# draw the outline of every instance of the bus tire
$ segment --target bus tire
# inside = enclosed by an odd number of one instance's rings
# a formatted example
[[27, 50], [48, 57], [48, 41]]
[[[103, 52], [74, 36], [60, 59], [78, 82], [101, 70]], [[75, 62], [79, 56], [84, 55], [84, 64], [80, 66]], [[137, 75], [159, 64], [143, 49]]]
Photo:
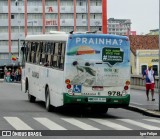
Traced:
[[34, 103], [36, 99], [36, 97], [35, 97], [29, 93], [29, 85], [27, 80], [26, 85], [26, 91], [28, 94], [28, 98], [29, 102], [30, 102]]
[[28, 92], [28, 100], [33, 103], [35, 102], [36, 98], [36, 96], [35, 98], [32, 94], [31, 96]]
[[45, 101], [46, 99], [45, 103], [46, 109], [49, 113], [50, 112], [52, 111], [52, 106], [50, 104], [50, 94], [48, 86], [45, 91]]

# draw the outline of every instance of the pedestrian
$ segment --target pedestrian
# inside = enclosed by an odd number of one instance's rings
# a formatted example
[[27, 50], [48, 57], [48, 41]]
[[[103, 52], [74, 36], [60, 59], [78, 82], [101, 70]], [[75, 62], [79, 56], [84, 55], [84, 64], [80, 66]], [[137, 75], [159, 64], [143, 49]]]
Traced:
[[21, 78], [22, 70], [20, 66], [18, 69], [18, 81], [21, 81]]
[[18, 80], [18, 67], [15, 72], [15, 76], [17, 82]]
[[4, 67], [4, 81], [6, 81], [7, 74], [8, 70], [5, 64]]
[[11, 81], [14, 82], [15, 77], [15, 73], [13, 68], [11, 74]]
[[155, 73], [153, 69], [152, 70], [152, 66], [151, 63], [148, 67], [148, 69], [146, 69], [143, 73], [142, 79], [144, 79], [145, 76], [146, 78], [146, 93], [147, 99], [149, 102], [149, 90], [151, 90], [152, 101], [155, 101], [154, 96], [154, 92], [155, 78]]

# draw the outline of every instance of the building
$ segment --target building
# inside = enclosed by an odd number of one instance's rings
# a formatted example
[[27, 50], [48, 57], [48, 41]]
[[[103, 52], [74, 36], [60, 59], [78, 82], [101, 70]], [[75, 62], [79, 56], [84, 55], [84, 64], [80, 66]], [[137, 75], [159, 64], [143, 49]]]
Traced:
[[106, 4], [107, 0], [0, 0], [0, 67], [7, 65], [17, 65], [18, 60], [16, 61], [11, 61], [11, 53], [18, 57], [20, 50], [20, 46], [22, 46], [25, 36], [29, 34], [43, 34], [49, 32], [50, 30], [70, 32], [71, 31], [93, 31], [98, 30], [100, 27], [104, 33], [107, 33], [107, 29]]
[[152, 64], [156, 75], [158, 75], [159, 67], [159, 46], [158, 48], [159, 42], [159, 36], [157, 35], [130, 35], [129, 38], [130, 38], [131, 54], [131, 74], [136, 75], [141, 75], [142, 77], [143, 70], [147, 68], [149, 64]]
[[146, 35], [159, 35], [159, 29], [152, 29], [154, 30], [150, 30], [150, 32]]
[[[132, 31], [131, 33], [131, 20], [129, 19], [119, 19], [109, 18], [108, 21], [108, 32], [109, 34], [124, 35], [129, 35], [127, 34], [131, 35]], [[136, 35], [135, 33], [134, 35]]]

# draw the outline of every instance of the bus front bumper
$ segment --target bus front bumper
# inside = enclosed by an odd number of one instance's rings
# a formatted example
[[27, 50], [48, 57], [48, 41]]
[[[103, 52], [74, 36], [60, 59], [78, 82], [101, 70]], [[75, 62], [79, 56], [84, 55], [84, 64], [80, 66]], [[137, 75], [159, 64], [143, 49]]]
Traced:
[[129, 105], [130, 99], [130, 95], [128, 94], [125, 96], [116, 97], [112, 96], [73, 96], [66, 93], [63, 94], [64, 105], [99, 105], [104, 106], [110, 108], [114, 108], [127, 107]]

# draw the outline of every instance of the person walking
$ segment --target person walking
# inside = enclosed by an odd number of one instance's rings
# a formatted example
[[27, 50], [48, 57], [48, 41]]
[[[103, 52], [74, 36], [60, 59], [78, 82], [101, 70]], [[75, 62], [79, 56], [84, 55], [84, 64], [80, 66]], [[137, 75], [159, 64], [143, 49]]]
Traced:
[[11, 74], [11, 81], [14, 82], [15, 77], [15, 73], [13, 68]]
[[18, 81], [21, 81], [21, 78], [22, 70], [20, 66], [18, 69]]
[[152, 101], [155, 101], [154, 96], [154, 92], [155, 78], [155, 73], [153, 69], [152, 70], [152, 66], [151, 63], [148, 67], [148, 69], [146, 69], [143, 73], [142, 79], [144, 80], [144, 77], [146, 77], [146, 93], [147, 99], [149, 102], [149, 90], [151, 90]]
[[18, 80], [18, 67], [15, 72], [15, 76], [17, 82]]
[[4, 81], [6, 81], [7, 74], [8, 70], [5, 64], [4, 67]]

